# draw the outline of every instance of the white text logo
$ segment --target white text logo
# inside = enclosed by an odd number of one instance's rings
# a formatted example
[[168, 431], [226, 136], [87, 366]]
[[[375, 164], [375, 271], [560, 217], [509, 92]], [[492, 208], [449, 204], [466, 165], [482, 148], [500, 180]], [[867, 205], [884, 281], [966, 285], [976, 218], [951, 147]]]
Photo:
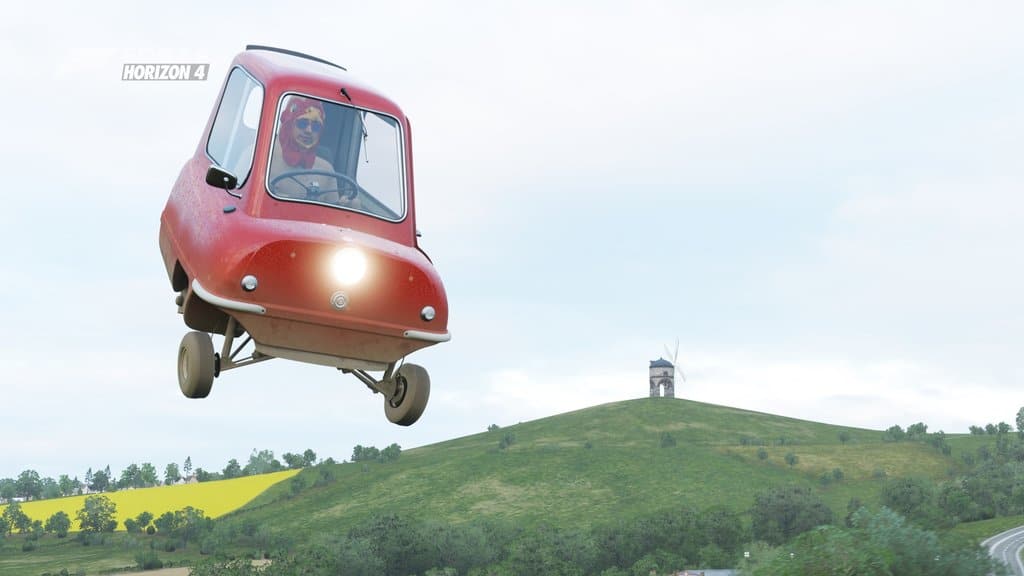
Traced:
[[209, 66], [208, 64], [162, 63], [135, 63], [123, 65], [122, 81], [151, 81], [166, 80], [177, 81], [206, 80]]

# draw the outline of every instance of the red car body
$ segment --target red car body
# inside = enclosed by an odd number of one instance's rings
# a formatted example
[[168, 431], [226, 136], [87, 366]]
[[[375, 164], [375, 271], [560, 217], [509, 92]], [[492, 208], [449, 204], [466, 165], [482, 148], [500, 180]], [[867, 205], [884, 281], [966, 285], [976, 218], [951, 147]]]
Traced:
[[[448, 304], [444, 287], [428, 256], [417, 245], [410, 122], [397, 104], [338, 67], [311, 57], [274, 49], [251, 47], [237, 55], [195, 152], [180, 171], [160, 220], [159, 244], [166, 270], [187, 326], [205, 333], [225, 334], [232, 318], [235, 334], [249, 333], [259, 358], [277, 357], [353, 370], [389, 370], [411, 352], [448, 339]], [[272, 151], [281, 123], [283, 103], [293, 96], [314, 99], [328, 111], [323, 133], [330, 132], [331, 111], [338, 110], [356, 130], [362, 125], [362, 146], [368, 147], [367, 123], [373, 121], [394, 133], [395, 159], [387, 165], [391, 205], [364, 198], [364, 203], [381, 208], [350, 209], [327, 203], [286, 198], [272, 192], [270, 175]], [[365, 273], [358, 283], [345, 285], [331, 274], [332, 259], [346, 246], [363, 255]], [[226, 100], [234, 97], [236, 84], [250, 87], [245, 105], [232, 112]], [[238, 187], [209, 185], [211, 174], [235, 176]], [[337, 141], [359, 146], [360, 133], [338, 130]], [[245, 175], [215, 170], [224, 158]], [[358, 160], [370, 151], [347, 150]], [[335, 167], [344, 161], [340, 152], [334, 152]], [[360, 161], [352, 161], [353, 176], [361, 167]], [[371, 198], [360, 183], [358, 194]], [[251, 147], [252, 161], [243, 160]], [[242, 147], [242, 160], [233, 160]]]

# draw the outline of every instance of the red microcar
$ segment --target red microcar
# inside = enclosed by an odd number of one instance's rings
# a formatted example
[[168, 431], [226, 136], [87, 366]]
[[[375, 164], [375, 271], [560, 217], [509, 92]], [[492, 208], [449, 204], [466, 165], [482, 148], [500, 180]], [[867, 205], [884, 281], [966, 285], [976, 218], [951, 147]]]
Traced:
[[[423, 367], [403, 362], [406, 356], [421, 348], [449, 340], [447, 296], [439, 276], [417, 242], [410, 124], [397, 104], [328, 61], [278, 48], [248, 46], [234, 61], [196, 151], [181, 170], [161, 217], [159, 245], [180, 313], [189, 329], [178, 348], [178, 382], [185, 397], [205, 398], [219, 373], [276, 357], [327, 366], [352, 374], [384, 398], [387, 419], [402, 426], [414, 423], [425, 409], [431, 384]], [[211, 334], [224, 335], [222, 350], [215, 354]]]

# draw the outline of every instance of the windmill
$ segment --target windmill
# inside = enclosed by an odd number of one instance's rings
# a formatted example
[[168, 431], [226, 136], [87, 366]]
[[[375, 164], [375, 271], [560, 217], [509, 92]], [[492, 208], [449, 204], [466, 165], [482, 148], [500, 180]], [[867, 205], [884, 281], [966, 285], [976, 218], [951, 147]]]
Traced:
[[664, 396], [670, 398], [674, 398], [674, 375], [678, 374], [682, 381], [685, 382], [685, 376], [681, 369], [677, 366], [678, 346], [678, 339], [676, 345], [675, 354], [665, 345], [666, 354], [672, 359], [668, 360], [661, 358], [650, 362], [650, 397], [660, 397], [662, 389], [664, 389]]

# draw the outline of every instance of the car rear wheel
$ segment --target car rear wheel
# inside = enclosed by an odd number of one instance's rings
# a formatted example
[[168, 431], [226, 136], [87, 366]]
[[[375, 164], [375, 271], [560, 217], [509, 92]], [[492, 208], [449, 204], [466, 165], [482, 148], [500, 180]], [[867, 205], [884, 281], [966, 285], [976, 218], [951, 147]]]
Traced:
[[205, 332], [192, 331], [184, 335], [179, 347], [178, 362], [178, 374], [179, 386], [183, 394], [189, 398], [204, 398], [209, 395], [215, 375], [215, 356], [211, 337]]
[[430, 381], [428, 373], [423, 367], [413, 364], [405, 364], [395, 373], [395, 393], [392, 397], [385, 400], [385, 412], [388, 419], [393, 423], [404, 426], [408, 426], [416, 422], [424, 411], [429, 398], [430, 388]]

